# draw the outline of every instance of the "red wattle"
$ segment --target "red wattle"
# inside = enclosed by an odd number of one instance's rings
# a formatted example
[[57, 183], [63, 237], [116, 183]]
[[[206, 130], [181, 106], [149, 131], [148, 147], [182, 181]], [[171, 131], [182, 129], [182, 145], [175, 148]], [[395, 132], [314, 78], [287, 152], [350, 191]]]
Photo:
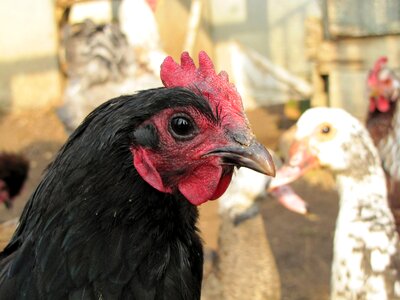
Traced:
[[232, 178], [233, 172], [234, 171], [230, 171], [230, 172], [222, 176], [220, 180], [217, 188], [214, 193], [210, 199], [211, 200], [215, 200], [222, 196], [228, 188]]
[[[188, 201], [197, 206], [209, 200], [214, 200], [220, 197], [225, 192], [229, 185], [233, 174], [233, 169], [224, 172], [216, 157], [214, 161], [210, 161], [199, 166], [189, 175], [179, 181], [178, 188]], [[172, 193], [175, 187], [165, 186], [159, 172], [153, 162], [150, 150], [142, 148], [131, 148], [134, 157], [133, 162], [135, 167], [141, 177], [154, 188], [165, 193]]]
[[205, 164], [195, 169], [193, 173], [188, 177], [184, 179], [179, 183], [178, 188], [183, 195], [193, 204], [197, 206], [209, 200], [215, 200], [225, 192], [230, 183], [233, 171], [222, 175], [222, 167], [219, 165]]
[[387, 112], [390, 109], [389, 100], [382, 96], [379, 96], [377, 103], [377, 107], [379, 111], [383, 112]]

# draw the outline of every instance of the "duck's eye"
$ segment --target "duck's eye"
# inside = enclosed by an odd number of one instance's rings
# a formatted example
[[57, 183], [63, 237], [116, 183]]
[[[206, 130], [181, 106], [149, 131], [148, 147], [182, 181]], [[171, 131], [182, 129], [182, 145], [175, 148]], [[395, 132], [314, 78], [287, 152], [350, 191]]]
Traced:
[[194, 136], [196, 132], [196, 128], [194, 123], [190, 117], [182, 115], [176, 115], [178, 116], [173, 116], [170, 120], [169, 128], [171, 133], [175, 138], [180, 139], [186, 139], [190, 138]]
[[321, 134], [329, 134], [331, 131], [331, 127], [328, 125], [323, 125], [321, 128]]
[[321, 141], [327, 141], [332, 139], [335, 137], [336, 131], [334, 127], [331, 124], [327, 123], [322, 123], [318, 128], [316, 132], [317, 134], [316, 133], [317, 138]]

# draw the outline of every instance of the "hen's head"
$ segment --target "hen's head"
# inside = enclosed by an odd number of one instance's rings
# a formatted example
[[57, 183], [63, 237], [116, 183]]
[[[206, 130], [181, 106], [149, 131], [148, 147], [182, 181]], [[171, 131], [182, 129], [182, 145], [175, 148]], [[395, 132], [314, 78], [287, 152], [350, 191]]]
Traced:
[[396, 76], [393, 71], [386, 66], [388, 60], [387, 57], [380, 57], [375, 63], [373, 69], [369, 73], [367, 81], [367, 86], [369, 93], [369, 101], [370, 99], [369, 111], [372, 112], [376, 111], [385, 112], [389, 111], [391, 106], [399, 97], [400, 82]]
[[326, 108], [322, 107], [307, 110], [300, 118], [296, 125], [296, 130], [295, 139], [291, 146], [289, 156], [289, 161], [287, 165], [283, 167], [278, 171], [277, 176], [272, 185], [277, 186], [291, 182], [303, 174], [310, 169], [319, 166], [325, 167], [337, 174], [357, 175], [362, 176], [366, 175], [369, 167], [374, 167], [379, 164], [378, 154], [368, 133], [364, 126], [355, 118], [345, 111], [338, 108]]
[[216, 199], [224, 193], [230, 182], [235, 166], [250, 168], [268, 175], [274, 175], [274, 166], [270, 155], [264, 147], [256, 141], [244, 112], [241, 99], [233, 84], [229, 83], [227, 74], [223, 72], [216, 74], [212, 62], [205, 52], [201, 52], [199, 56], [199, 69], [187, 53], [183, 53], [181, 59], [181, 65], [175, 63], [171, 57], [166, 58], [161, 67], [161, 78], [165, 86], [164, 108], [149, 117], [136, 127], [134, 134], [135, 143], [131, 147], [135, 168], [143, 179], [154, 188], [165, 193], [173, 193], [178, 190], [193, 204], [198, 205], [208, 200]]

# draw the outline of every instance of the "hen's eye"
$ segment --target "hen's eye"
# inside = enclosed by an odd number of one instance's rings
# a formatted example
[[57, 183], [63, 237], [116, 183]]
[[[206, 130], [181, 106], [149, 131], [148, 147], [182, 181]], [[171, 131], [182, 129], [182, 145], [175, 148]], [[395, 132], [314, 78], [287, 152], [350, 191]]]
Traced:
[[170, 123], [170, 131], [172, 135], [176, 138], [181, 139], [186, 139], [191, 137], [195, 134], [196, 130], [195, 126], [192, 120], [188, 117], [179, 115], [180, 116], [175, 116], [171, 118]]

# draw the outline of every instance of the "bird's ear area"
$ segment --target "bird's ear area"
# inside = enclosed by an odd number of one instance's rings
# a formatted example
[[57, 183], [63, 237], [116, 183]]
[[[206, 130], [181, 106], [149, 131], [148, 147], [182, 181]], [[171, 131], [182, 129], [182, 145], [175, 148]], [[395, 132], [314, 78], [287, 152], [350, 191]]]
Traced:
[[159, 173], [153, 163], [151, 156], [150, 150], [142, 147], [131, 147], [131, 151], [134, 157], [133, 162], [136, 169], [141, 177], [149, 184], [156, 189], [162, 192], [166, 193], [170, 193], [172, 192], [171, 188], [164, 186], [162, 179]]
[[156, 129], [154, 125], [152, 124], [146, 124], [136, 129], [133, 133], [134, 140], [136, 144], [146, 147], [150, 148], [155, 149], [158, 147], [159, 143], [159, 137]]
[[166, 188], [163, 183], [162, 179], [153, 162], [151, 153], [152, 149], [156, 149], [159, 145], [159, 137], [156, 129], [153, 124], [149, 123], [150, 124], [145, 124], [136, 129], [133, 133], [133, 139], [136, 146], [131, 146], [131, 151], [133, 155], [133, 162], [136, 169], [141, 177], [149, 184], [156, 189], [163, 192], [170, 192], [170, 189]]

